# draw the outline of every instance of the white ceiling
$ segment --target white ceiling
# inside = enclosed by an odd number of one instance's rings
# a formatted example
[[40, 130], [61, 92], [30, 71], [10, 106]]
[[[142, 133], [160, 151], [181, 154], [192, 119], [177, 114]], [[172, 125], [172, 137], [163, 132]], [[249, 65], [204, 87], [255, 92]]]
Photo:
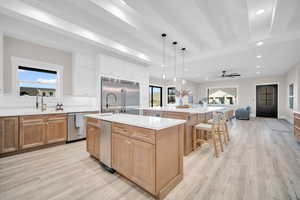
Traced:
[[[41, 0], [0, 0], [0, 9], [1, 13], [30, 24], [70, 38], [75, 39], [87, 44], [149, 65], [151, 76], [162, 78], [161, 56], [162, 50], [161, 33], [167, 33], [167, 59], [166, 70], [167, 78], [171, 79], [174, 75], [173, 52], [171, 43], [175, 40], [179, 43], [178, 48], [186, 47], [186, 68], [183, 75], [186, 79], [198, 82], [209, 80], [216, 80], [223, 69], [233, 72], [241, 73], [243, 77], [264, 76], [281, 74], [300, 61], [300, 0], [193, 0], [187, 1], [175, 0]], [[177, 75], [181, 76], [181, 63], [177, 70]], [[255, 44], [259, 41], [264, 41], [262, 47]], [[179, 52], [176, 59], [182, 63]], [[256, 58], [259, 54], [262, 58]], [[262, 14], [257, 14], [258, 10]]]

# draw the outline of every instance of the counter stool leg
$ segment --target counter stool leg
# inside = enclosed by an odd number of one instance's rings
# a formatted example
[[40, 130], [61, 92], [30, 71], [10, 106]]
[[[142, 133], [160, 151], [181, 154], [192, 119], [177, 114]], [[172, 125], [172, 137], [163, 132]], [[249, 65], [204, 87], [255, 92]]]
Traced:
[[193, 150], [195, 151], [196, 150], [196, 146], [197, 134], [197, 130], [194, 126], [193, 128]]
[[[220, 146], [222, 152], [224, 152], [223, 144], [222, 139], [221, 133], [222, 134], [220, 130], [217, 134]], [[226, 144], [226, 139], [224, 141]], [[225, 132], [224, 135], [225, 137]]]
[[212, 134], [212, 140], [214, 148], [214, 153], [217, 158], [218, 158], [219, 154], [217, 146], [215, 134], [216, 134], [214, 130], [211, 134]]

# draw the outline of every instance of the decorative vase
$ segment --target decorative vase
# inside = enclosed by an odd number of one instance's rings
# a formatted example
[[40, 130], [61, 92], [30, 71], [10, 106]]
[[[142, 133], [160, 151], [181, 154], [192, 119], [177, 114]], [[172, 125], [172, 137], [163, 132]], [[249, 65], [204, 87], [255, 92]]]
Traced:
[[182, 106], [183, 105], [183, 101], [181, 96], [179, 99], [179, 106]]

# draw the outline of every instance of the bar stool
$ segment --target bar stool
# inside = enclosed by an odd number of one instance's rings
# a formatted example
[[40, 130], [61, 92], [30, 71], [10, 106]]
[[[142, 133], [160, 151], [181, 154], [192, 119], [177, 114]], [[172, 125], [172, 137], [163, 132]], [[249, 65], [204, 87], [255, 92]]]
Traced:
[[214, 113], [214, 118], [207, 121], [209, 122], [206, 123], [212, 124], [215, 122], [213, 121], [218, 121], [218, 126], [216, 132], [222, 136], [223, 136], [225, 145], [226, 144], [228, 144], [230, 140], [228, 128], [227, 123], [227, 118], [226, 112], [218, 112]]
[[217, 130], [218, 124], [211, 124], [205, 123], [201, 123], [193, 127], [193, 146], [194, 152], [196, 149], [198, 144], [200, 144], [200, 146], [205, 143], [212, 145], [213, 145], [214, 149], [214, 154], [217, 158], [219, 155], [219, 148], [223, 153], [223, 145], [222, 141], [221, 136]]

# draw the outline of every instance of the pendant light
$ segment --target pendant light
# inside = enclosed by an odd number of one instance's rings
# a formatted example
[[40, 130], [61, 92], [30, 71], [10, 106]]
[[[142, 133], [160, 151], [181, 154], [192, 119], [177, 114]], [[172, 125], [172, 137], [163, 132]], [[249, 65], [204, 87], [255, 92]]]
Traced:
[[177, 62], [176, 57], [176, 52], [177, 54], [176, 49], [177, 42], [175, 41], [171, 44], [173, 44], [174, 52], [174, 76], [173, 81], [176, 82], [177, 80], [177, 68], [176, 63], [177, 65], [176, 60]]
[[184, 63], [185, 59], [184, 61], [185, 56], [185, 52], [186, 48], [183, 48], [181, 49], [182, 53], [182, 82], [181, 82], [183, 86], [185, 84], [184, 75], [185, 61]]
[[162, 36], [162, 41], [163, 45], [162, 49], [163, 47], [162, 52], [162, 62], [163, 72], [162, 77], [164, 81], [166, 78], [166, 71], [165, 67], [166, 69], [165, 62], [165, 42], [167, 34], [164, 33], [160, 36]]

